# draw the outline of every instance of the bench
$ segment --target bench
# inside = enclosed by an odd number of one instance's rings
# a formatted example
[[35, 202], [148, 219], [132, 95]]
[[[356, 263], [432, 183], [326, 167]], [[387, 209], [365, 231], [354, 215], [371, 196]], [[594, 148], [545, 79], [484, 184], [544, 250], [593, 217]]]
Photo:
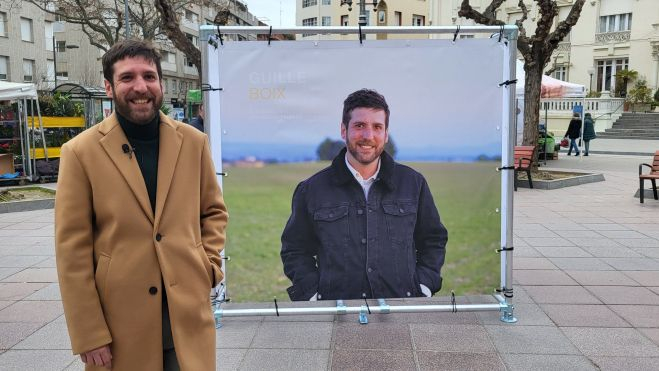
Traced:
[[533, 184], [531, 176], [531, 170], [535, 148], [534, 146], [514, 146], [514, 186], [515, 192], [517, 189], [518, 173], [522, 171], [526, 172], [530, 188], [533, 188]]
[[[659, 199], [658, 195], [656, 182], [659, 177], [659, 150], [655, 152], [653, 160], [652, 165], [645, 163], [639, 164], [639, 179], [640, 187], [639, 191], [640, 197], [640, 203], [644, 203], [644, 180], [651, 180], [655, 200]], [[650, 167], [650, 172], [645, 174], [642, 171], [644, 166]]]

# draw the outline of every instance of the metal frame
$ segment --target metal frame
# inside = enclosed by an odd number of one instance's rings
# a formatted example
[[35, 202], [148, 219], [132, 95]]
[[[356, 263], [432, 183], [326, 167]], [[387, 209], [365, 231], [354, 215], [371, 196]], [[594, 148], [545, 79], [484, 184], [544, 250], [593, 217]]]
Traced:
[[[364, 324], [368, 322], [366, 313], [406, 313], [473, 311], [501, 311], [501, 322], [512, 323], [517, 321], [514, 315], [512, 278], [513, 248], [513, 184], [514, 180], [512, 168], [514, 159], [513, 150], [514, 145], [516, 112], [515, 107], [515, 84], [502, 87], [508, 90], [502, 117], [502, 168], [501, 199], [501, 241], [500, 258], [501, 284], [494, 296], [499, 303], [493, 304], [410, 305], [390, 306], [382, 299], [378, 299], [379, 305], [370, 307], [364, 305], [357, 307], [346, 307], [342, 300], [337, 300], [336, 306], [291, 308], [279, 308], [275, 300], [274, 308], [250, 309], [221, 309], [222, 301], [217, 301], [214, 313], [217, 328], [221, 327], [220, 320], [224, 317], [249, 316], [268, 316], [360, 313], [360, 323]], [[207, 62], [209, 55], [207, 43], [219, 46], [219, 42], [216, 38], [217, 33], [226, 34], [248, 33], [257, 34], [306, 34], [310, 33], [327, 34], [415, 34], [452, 34], [456, 36], [460, 32], [494, 34], [498, 37], [502, 34], [503, 41], [509, 43], [509, 80], [514, 80], [516, 75], [516, 54], [518, 29], [515, 25], [495, 26], [471, 26], [389, 27], [281, 27], [258, 26], [252, 27], [228, 26], [200, 26], [200, 40], [204, 43], [202, 47], [202, 86], [216, 87], [219, 77], [217, 71], [211, 71]], [[204, 102], [219, 101], [219, 92], [211, 90], [204, 90]], [[208, 122], [219, 122], [219, 117], [209, 117]], [[213, 129], [207, 126], [207, 135]], [[221, 169], [221, 162], [215, 165]], [[219, 174], [218, 181], [222, 182]]]

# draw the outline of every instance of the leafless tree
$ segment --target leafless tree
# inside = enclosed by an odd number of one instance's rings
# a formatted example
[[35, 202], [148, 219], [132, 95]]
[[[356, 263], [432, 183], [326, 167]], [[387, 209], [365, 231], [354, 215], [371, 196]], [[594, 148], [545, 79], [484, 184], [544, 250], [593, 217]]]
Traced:
[[[518, 4], [523, 16], [514, 23], [519, 27], [519, 37], [517, 41], [517, 48], [524, 59], [525, 82], [524, 109], [524, 125], [523, 144], [536, 146], [538, 138], [538, 128], [540, 105], [541, 84], [544, 67], [550, 62], [552, 54], [559, 44], [577, 22], [580, 16], [585, 0], [574, 0], [568, 15], [554, 27], [556, 18], [559, 12], [558, 0], [533, 0], [537, 5], [539, 12], [534, 35], [528, 35], [523, 23], [528, 17], [528, 10], [524, 0], [520, 0]], [[486, 25], [503, 25], [506, 23], [496, 18], [496, 11], [506, 0], [492, 0], [484, 11], [480, 12], [473, 9], [468, 0], [463, 0], [458, 15], [473, 20], [478, 23]]]

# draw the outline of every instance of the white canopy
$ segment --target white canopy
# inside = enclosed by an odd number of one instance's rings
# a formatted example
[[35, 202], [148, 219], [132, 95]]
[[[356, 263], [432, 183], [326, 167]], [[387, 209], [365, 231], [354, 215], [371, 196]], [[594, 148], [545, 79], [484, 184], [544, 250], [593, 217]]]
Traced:
[[[556, 79], [546, 75], [542, 75], [541, 92], [541, 98], [565, 98], [586, 97], [586, 91], [585, 86]], [[523, 66], [523, 62], [518, 60], [516, 70], [517, 79], [516, 88], [516, 94], [519, 98], [524, 96], [524, 90], [525, 74]]]
[[0, 100], [7, 100], [28, 98], [29, 99], [37, 99], [37, 90], [35, 85], [30, 83], [16, 83], [12, 82], [0, 81]]

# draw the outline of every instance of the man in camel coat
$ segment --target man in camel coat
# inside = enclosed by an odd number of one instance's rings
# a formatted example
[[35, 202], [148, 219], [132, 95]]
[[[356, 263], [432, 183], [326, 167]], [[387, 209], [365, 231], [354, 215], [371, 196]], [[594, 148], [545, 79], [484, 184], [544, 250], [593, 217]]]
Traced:
[[218, 185], [206, 135], [191, 126], [174, 121], [159, 112], [163, 97], [159, 54], [150, 44], [129, 39], [114, 45], [103, 58], [106, 92], [115, 102], [115, 112], [101, 123], [85, 131], [63, 146], [55, 209], [56, 260], [62, 299], [73, 352], [80, 355], [88, 370], [215, 370], [215, 330], [209, 296], [210, 290], [222, 280], [220, 252], [224, 246], [228, 214]]

